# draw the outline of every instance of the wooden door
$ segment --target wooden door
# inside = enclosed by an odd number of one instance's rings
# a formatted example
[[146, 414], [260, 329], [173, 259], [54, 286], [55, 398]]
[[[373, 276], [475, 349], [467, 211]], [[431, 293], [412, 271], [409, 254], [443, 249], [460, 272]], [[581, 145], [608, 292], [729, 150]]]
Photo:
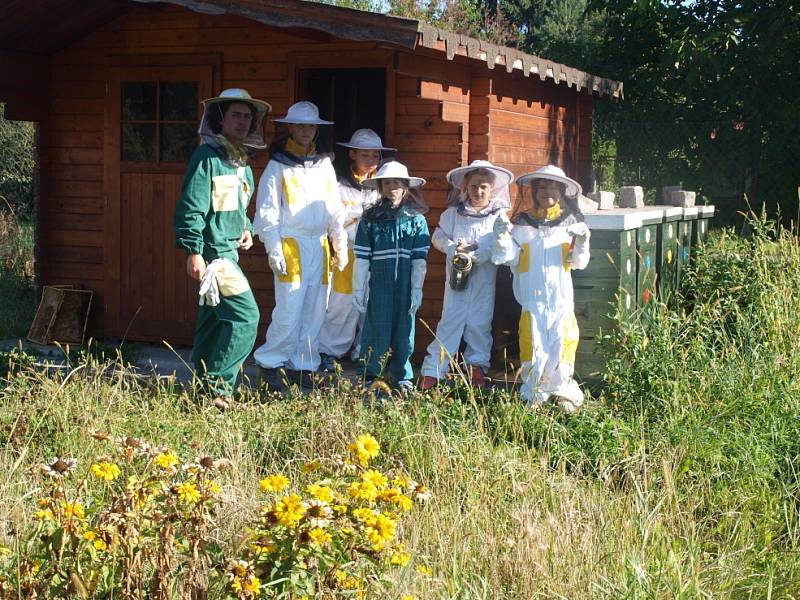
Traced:
[[198, 142], [197, 129], [202, 109], [200, 101], [211, 96], [212, 66], [185, 67], [156, 67], [116, 68], [111, 71], [106, 108], [105, 159], [106, 208], [105, 225], [105, 310], [104, 323], [106, 335], [127, 339], [188, 344], [192, 341], [197, 302], [197, 284], [188, 278], [185, 269], [186, 253], [176, 248], [172, 222], [187, 161]]

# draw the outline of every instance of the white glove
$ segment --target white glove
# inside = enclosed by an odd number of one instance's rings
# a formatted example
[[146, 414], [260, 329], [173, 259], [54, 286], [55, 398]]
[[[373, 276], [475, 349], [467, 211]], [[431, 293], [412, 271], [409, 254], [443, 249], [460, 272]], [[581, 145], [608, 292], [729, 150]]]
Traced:
[[219, 286], [217, 278], [217, 272], [221, 267], [225, 259], [217, 258], [208, 265], [201, 280], [199, 291], [199, 305], [217, 306], [220, 302], [220, 295]]
[[353, 267], [352, 294], [352, 302], [357, 311], [361, 314], [365, 313], [367, 309], [367, 294], [366, 285], [369, 274], [369, 260], [356, 258]]
[[344, 248], [340, 248], [336, 250], [335, 255], [335, 266], [339, 271], [343, 271], [347, 266], [349, 262], [348, 251], [346, 245]]
[[447, 263], [452, 262], [454, 256], [458, 249], [458, 245], [454, 242], [450, 242], [447, 246], [446, 251], [446, 255]]
[[275, 250], [268, 254], [268, 262], [271, 269], [274, 273], [281, 275], [287, 275], [287, 268], [285, 258], [282, 250]]
[[586, 239], [590, 238], [590, 231], [586, 223], [582, 222], [578, 222], [571, 225], [567, 227], [567, 233], [572, 236], [577, 238]]
[[493, 232], [495, 236], [499, 236], [509, 231], [511, 223], [507, 216], [503, 214], [499, 214], [494, 222], [493, 227]]
[[422, 304], [423, 294], [422, 288], [427, 270], [427, 263], [421, 259], [412, 260], [411, 269], [411, 293], [409, 315], [414, 316]]

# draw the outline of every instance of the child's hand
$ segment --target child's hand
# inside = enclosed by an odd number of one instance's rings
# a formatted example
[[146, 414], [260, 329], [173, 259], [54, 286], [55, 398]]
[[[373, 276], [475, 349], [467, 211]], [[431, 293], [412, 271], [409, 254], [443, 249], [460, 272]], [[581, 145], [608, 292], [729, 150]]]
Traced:
[[567, 228], [567, 233], [572, 236], [579, 238], [586, 238], [590, 235], [590, 231], [587, 225], [583, 222], [579, 222], [571, 225]]
[[511, 225], [510, 221], [506, 216], [502, 214], [498, 216], [493, 225], [493, 232], [497, 237], [509, 231]]
[[415, 288], [411, 290], [411, 298], [410, 302], [409, 315], [413, 317], [416, 313], [420, 307], [422, 303], [423, 295], [422, 289]]

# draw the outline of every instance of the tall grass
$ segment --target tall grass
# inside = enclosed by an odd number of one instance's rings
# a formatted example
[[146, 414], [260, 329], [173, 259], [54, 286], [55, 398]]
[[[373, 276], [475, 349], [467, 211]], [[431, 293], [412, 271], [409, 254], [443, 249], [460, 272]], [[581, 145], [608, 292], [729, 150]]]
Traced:
[[800, 392], [797, 379], [800, 334], [800, 248], [796, 237], [757, 217], [747, 238], [724, 232], [697, 254], [685, 287], [687, 310], [676, 314], [657, 306], [615, 333], [606, 389], [581, 412], [570, 416], [546, 409], [532, 413], [505, 392], [476, 397], [462, 388], [454, 394], [422, 393], [403, 403], [368, 408], [345, 382], [335, 390], [276, 401], [247, 403], [242, 410], [221, 414], [201, 406], [176, 387], [143, 381], [121, 372], [111, 378], [90, 361], [68, 376], [53, 377], [24, 370], [10, 376], [0, 395], [0, 444], [0, 520], [4, 544], [33, 525], [31, 515], [38, 484], [26, 466], [56, 454], [74, 456], [85, 464], [103, 450], [86, 433], [91, 429], [142, 437], [190, 456], [205, 454], [228, 459], [235, 465], [220, 479], [227, 509], [220, 517], [214, 541], [230, 545], [240, 532], [244, 517], [258, 501], [257, 478], [270, 471], [294, 472], [304, 461], [328, 453], [365, 429], [378, 437], [387, 453], [401, 458], [407, 471], [433, 489], [433, 501], [412, 517], [405, 533], [412, 549], [428, 559], [434, 570], [432, 578], [419, 581], [406, 572], [380, 597], [395, 598], [409, 590], [424, 599], [639, 598], [792, 598], [800, 594], [798, 457], [800, 453]]
[[33, 257], [34, 231], [32, 223], [20, 217], [0, 204], [0, 340], [25, 335], [32, 319], [35, 308], [34, 287], [34, 261]]

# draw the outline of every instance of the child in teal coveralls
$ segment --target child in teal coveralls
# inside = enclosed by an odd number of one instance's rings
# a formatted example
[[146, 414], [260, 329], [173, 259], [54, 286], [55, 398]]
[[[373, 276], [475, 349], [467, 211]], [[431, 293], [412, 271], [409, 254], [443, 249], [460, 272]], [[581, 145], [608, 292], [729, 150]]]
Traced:
[[[361, 342], [365, 381], [369, 382], [382, 375], [381, 365], [387, 353], [392, 351], [386, 366], [390, 381], [402, 392], [413, 390], [413, 374], [410, 359], [414, 347], [415, 315], [422, 302], [422, 288], [426, 271], [426, 258], [431, 243], [426, 219], [422, 215], [426, 208], [419, 196], [419, 190], [425, 182], [423, 178], [409, 176], [407, 168], [399, 162], [391, 161], [384, 164], [374, 177], [363, 181], [364, 187], [377, 187], [381, 199], [364, 213], [356, 235], [354, 251], [356, 257], [353, 281], [353, 302], [360, 312], [367, 311]], [[369, 300], [365, 299], [366, 281], [369, 276]]]

